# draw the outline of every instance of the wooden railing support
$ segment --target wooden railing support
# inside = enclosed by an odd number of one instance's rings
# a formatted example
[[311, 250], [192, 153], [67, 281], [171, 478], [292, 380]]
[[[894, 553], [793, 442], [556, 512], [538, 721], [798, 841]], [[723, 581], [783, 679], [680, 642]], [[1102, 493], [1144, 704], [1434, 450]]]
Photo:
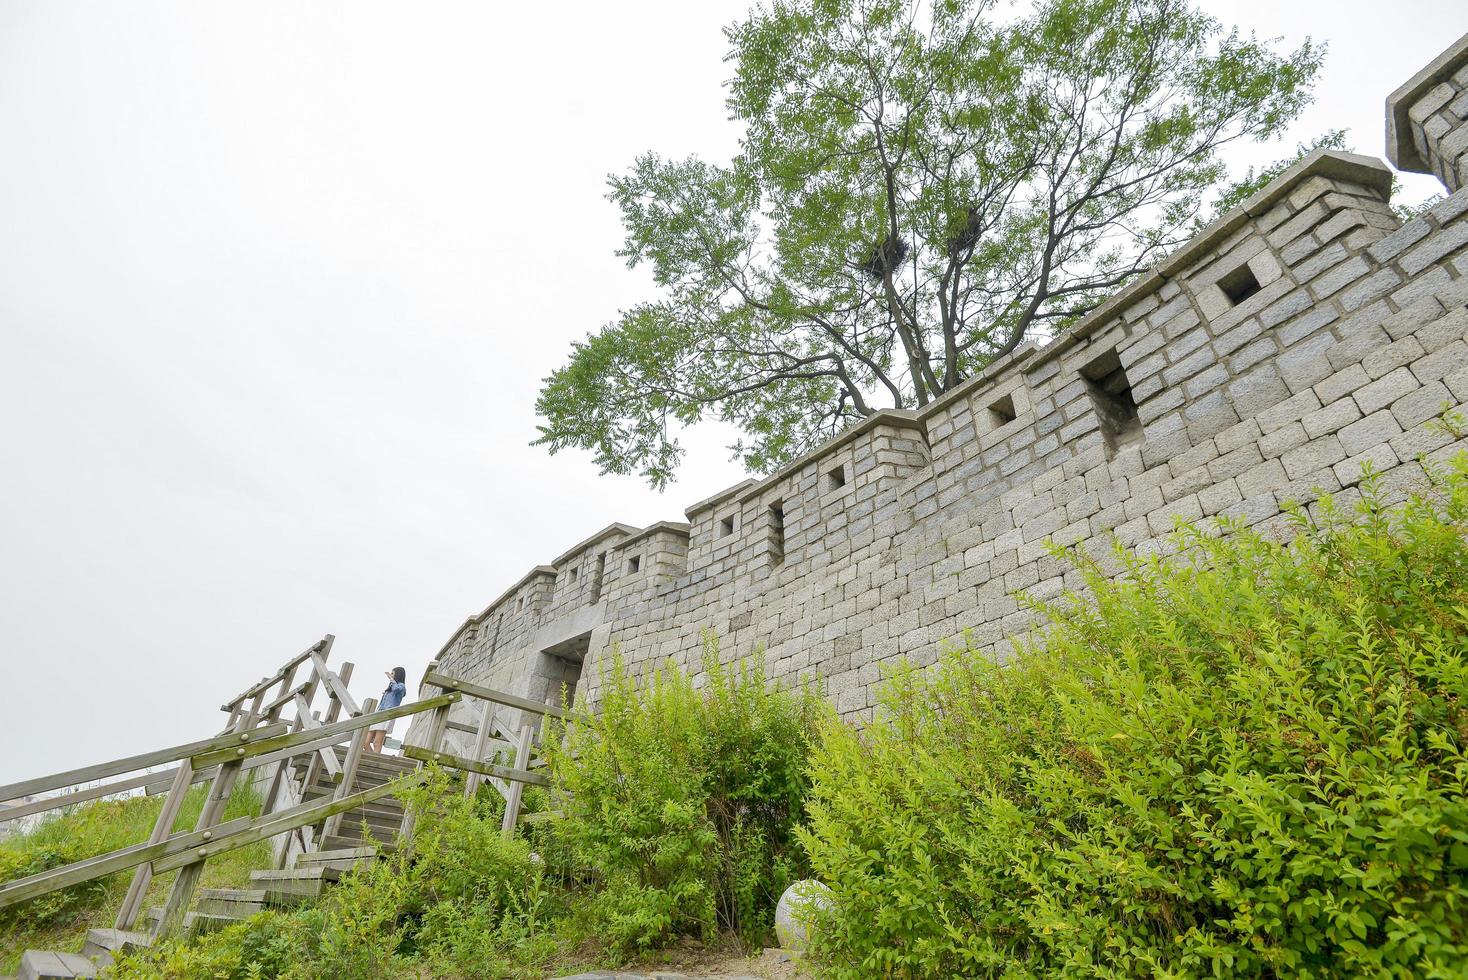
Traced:
[[[493, 733], [494, 725], [495, 705], [485, 701], [471, 756], [475, 761], [485, 761], [487, 749]], [[476, 772], [468, 772], [465, 781], [465, 797], [472, 799], [477, 791], [482, 775]]]
[[[430, 752], [436, 752], [441, 750], [451, 704], [442, 704], [430, 713], [426, 722], [423, 747]], [[400, 849], [407, 849], [410, 845], [416, 821], [416, 815], [412, 808], [405, 806], [403, 818], [399, 831], [397, 844]], [[423, 764], [419, 762], [420, 770]]]
[[[199, 833], [209, 832], [220, 823], [236, 781], [242, 770], [247, 751], [242, 747], [236, 750], [236, 758], [220, 763], [212, 781], [195, 828]], [[204, 867], [203, 857], [180, 869], [172, 885], [161, 916], [154, 931], [154, 938], [166, 937], [177, 931], [182, 925]], [[242, 732], [252, 728], [267, 688], [255, 695], [252, 705], [239, 725]], [[189, 783], [185, 782], [178, 788], [186, 792]]]
[[[502, 835], [507, 838], [511, 837], [518, 822], [524, 783], [516, 779], [509, 784], [504, 817], [502, 823]], [[527, 771], [534, 732], [532, 725], [526, 724], [520, 729], [514, 765], [517, 770]]]
[[[149, 839], [150, 844], [160, 843], [169, 836], [193, 782], [193, 770], [189, 760], [185, 759], [178, 766], [169, 792], [162, 804]], [[152, 865], [149, 861], [137, 867], [115, 921], [115, 928], [122, 930], [131, 930], [140, 912], [147, 888], [152, 879]]]
[[[342, 770], [342, 778], [333, 795], [333, 799], [340, 800], [352, 795], [361, 760], [365, 747], [367, 732], [358, 732], [354, 737], [347, 751]], [[343, 814], [335, 814], [326, 820], [322, 833], [324, 837], [334, 836], [338, 833], [343, 819]], [[362, 713], [369, 714], [377, 709], [377, 700], [369, 698], [362, 704]]]

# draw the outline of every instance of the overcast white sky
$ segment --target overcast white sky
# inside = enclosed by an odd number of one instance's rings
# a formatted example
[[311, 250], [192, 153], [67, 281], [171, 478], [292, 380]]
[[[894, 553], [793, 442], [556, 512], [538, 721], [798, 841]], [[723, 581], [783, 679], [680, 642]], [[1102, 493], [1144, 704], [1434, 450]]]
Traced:
[[[723, 110], [723, 26], [743, 13], [748, 0], [542, 4], [0, 2], [0, 665], [0, 782], [206, 736], [223, 724], [217, 705], [328, 631], [357, 667], [359, 697], [378, 693], [382, 669], [403, 664], [413, 678], [459, 623], [526, 572], [607, 523], [681, 519], [683, 507], [741, 478], [716, 427], [696, 431], [680, 484], [661, 496], [631, 478], [600, 477], [585, 456], [533, 449], [537, 385], [577, 339], [649, 293], [647, 278], [615, 257], [621, 231], [603, 181], [646, 149], [727, 159], [738, 135]], [[1382, 99], [1468, 27], [1461, 0], [1374, 2], [1214, 2], [1205, 5], [1245, 28], [1295, 41], [1310, 33], [1332, 45], [1317, 101], [1295, 136], [1346, 126], [1359, 151], [1381, 156]], [[1419, 197], [1434, 185], [1415, 178], [1406, 196]]]

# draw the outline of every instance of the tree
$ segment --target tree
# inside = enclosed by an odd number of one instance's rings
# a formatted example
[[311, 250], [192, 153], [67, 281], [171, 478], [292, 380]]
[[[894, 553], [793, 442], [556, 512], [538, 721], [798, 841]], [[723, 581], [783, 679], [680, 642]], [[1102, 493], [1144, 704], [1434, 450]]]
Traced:
[[647, 154], [610, 182], [609, 197], [622, 211], [628, 266], [649, 265], [660, 293], [574, 346], [569, 362], [547, 378], [536, 407], [544, 419], [538, 444], [590, 449], [604, 472], [640, 472], [656, 487], [670, 480], [681, 454], [674, 429], [710, 415], [732, 422], [746, 434], [733, 448], [748, 469], [766, 473], [855, 421], [885, 407], [920, 408], [1026, 340], [1055, 334], [1188, 237], [1225, 170], [1218, 151], [1231, 142], [1275, 137], [1305, 106], [1323, 51], [1310, 41], [1288, 54], [1224, 27], [1183, 0], [1043, 0], [1018, 17], [986, 0], [775, 0], [726, 30], [735, 67], [727, 104], [745, 128], [738, 156], [726, 166]]

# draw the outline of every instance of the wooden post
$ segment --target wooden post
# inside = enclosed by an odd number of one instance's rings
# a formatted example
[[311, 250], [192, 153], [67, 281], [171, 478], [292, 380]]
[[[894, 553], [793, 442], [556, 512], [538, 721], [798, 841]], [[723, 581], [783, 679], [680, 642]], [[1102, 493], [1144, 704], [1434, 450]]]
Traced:
[[[451, 705], [445, 704], [432, 710], [426, 723], [424, 737], [424, 747], [433, 752], [440, 751]], [[409, 847], [416, 821], [416, 816], [410, 807], [405, 806], [404, 815], [399, 831], [397, 844], [400, 849]]]
[[[341, 700], [335, 695], [334, 686], [328, 684], [328, 694], [332, 698], [325, 719], [326, 724], [336, 721], [343, 706]], [[343, 688], [349, 683], [355, 666], [350, 662], [344, 662], [336, 676]], [[365, 713], [364, 709], [352, 711], [350, 704], [348, 708], [350, 716]]]
[[[313, 718], [311, 706], [318, 688], [325, 683], [322, 674], [322, 661], [313, 658], [313, 667], [310, 677], [310, 685], [303, 705], [298, 697], [297, 704], [297, 717], [303, 728], [313, 727], [311, 723]], [[302, 784], [303, 794], [316, 777], [320, 764], [319, 752], [310, 758]]]
[[[517, 780], [511, 780], [506, 800], [506, 807], [502, 827], [502, 835], [507, 838], [511, 837], [518, 822], [523, 790], [523, 784]], [[521, 728], [516, 749], [515, 768], [524, 771], [528, 766], [534, 729], [532, 725], [526, 724]]]
[[[167, 898], [162, 915], [153, 933], [155, 939], [171, 935], [181, 927], [204, 867], [204, 858], [200, 859], [180, 868]], [[238, 776], [243, 768], [245, 749], [241, 748], [239, 760], [221, 763], [216, 770], [197, 823], [195, 831], [208, 831], [219, 824]], [[236, 730], [245, 734], [253, 727], [265, 694], [262, 690], [255, 698]], [[189, 763], [186, 759], [180, 766], [180, 776]]]
[[[283, 697], [289, 691], [299, 666], [298, 664], [291, 666], [282, 676], [281, 682], [277, 694], [277, 698]], [[268, 721], [276, 720], [285, 702], [276, 705], [269, 714]]]
[[[266, 795], [263, 812], [273, 812], [285, 779], [288, 777], [292, 760], [288, 758], [281, 761], [272, 777], [270, 787]], [[320, 683], [319, 673], [313, 667], [305, 691], [299, 696], [304, 698], [307, 705], [311, 702]], [[304, 718], [298, 709], [291, 732], [301, 731], [305, 726], [305, 718], [309, 717], [309, 709]], [[333, 641], [335, 637], [328, 636], [328, 641]], [[289, 846], [282, 848], [283, 855]], [[330, 650], [330, 642], [326, 648]]]
[[[167, 796], [164, 800], [149, 839], [150, 844], [159, 843], [169, 835], [191, 787], [193, 772], [189, 759], [183, 759], [178, 765], [172, 785]], [[152, 878], [152, 863], [138, 865], [115, 921], [115, 928], [122, 930], [131, 930], [141, 909], [146, 890]]]
[[[332, 798], [339, 801], [351, 795], [365, 745], [366, 731], [358, 731], [353, 734], [344, 762], [341, 781]], [[322, 833], [323, 837], [333, 836], [338, 833], [344, 814], [336, 814], [326, 820]], [[363, 703], [363, 713], [371, 713], [377, 708], [377, 699], [369, 699]]]
[[[476, 761], [485, 761], [486, 749], [494, 728], [495, 706], [488, 702], [483, 702], [483, 710], [471, 756]], [[482, 778], [478, 773], [471, 772], [466, 774], [465, 787], [465, 797], [472, 799]]]

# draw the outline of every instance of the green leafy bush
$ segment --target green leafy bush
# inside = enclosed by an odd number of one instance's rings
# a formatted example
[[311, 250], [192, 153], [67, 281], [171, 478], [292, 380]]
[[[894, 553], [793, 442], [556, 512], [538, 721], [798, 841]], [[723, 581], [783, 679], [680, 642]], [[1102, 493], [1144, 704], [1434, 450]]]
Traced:
[[813, 692], [770, 688], [759, 665], [720, 666], [715, 639], [705, 638], [705, 670], [700, 686], [670, 663], [638, 684], [616, 660], [606, 675], [596, 713], [579, 712], [569, 728], [550, 737], [556, 797], [566, 819], [557, 821], [547, 852], [557, 865], [593, 896], [588, 906], [596, 935], [620, 955], [660, 946], [678, 936], [710, 937], [727, 929], [757, 939], [769, 930], [778, 894], [806, 869], [793, 832], [803, 817], [808, 778], [803, 769], [823, 704]]
[[833, 888], [834, 905], [819, 918], [818, 951], [832, 977], [1025, 976], [1463, 976], [1468, 973], [1468, 763], [1468, 463], [1461, 458], [1429, 491], [1388, 512], [1370, 482], [1355, 514], [1324, 508], [1316, 524], [1297, 513], [1298, 536], [1286, 545], [1238, 528], [1223, 536], [1184, 530], [1178, 560], [1127, 558], [1124, 579], [1111, 581], [1082, 561], [1091, 597], [1048, 610], [1052, 626], [1003, 668], [968, 650], [950, 653], [933, 673], [899, 672], [884, 692], [884, 716], [864, 732], [827, 724], [814, 757], [810, 828], [801, 834], [818, 877]]

